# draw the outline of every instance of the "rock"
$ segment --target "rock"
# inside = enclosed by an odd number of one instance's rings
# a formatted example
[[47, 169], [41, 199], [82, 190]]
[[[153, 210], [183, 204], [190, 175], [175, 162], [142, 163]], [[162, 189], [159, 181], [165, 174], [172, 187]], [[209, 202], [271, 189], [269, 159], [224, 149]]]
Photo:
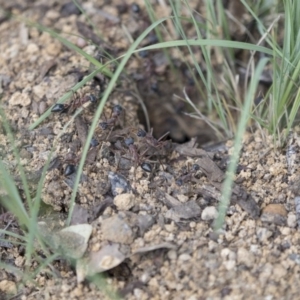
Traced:
[[250, 252], [244, 248], [238, 248], [237, 256], [237, 260], [238, 264], [243, 264], [250, 268], [251, 267], [252, 267], [255, 261], [254, 255]]
[[285, 208], [282, 204], [269, 204], [264, 208], [262, 213], [261, 216], [261, 220], [262, 222], [273, 223], [280, 226], [285, 226], [287, 221], [287, 212]]
[[223, 260], [222, 264], [223, 264], [227, 271], [235, 269], [236, 265], [236, 255], [233, 251], [228, 248], [223, 248], [225, 249], [222, 249], [221, 253], [220, 253]]
[[274, 234], [271, 231], [265, 228], [258, 227], [256, 230], [256, 232], [258, 239], [262, 242], [267, 242], [268, 238], [269, 238]]
[[217, 209], [213, 206], [209, 206], [207, 207], [203, 210], [201, 214], [201, 218], [202, 220], [207, 221], [212, 220], [217, 218], [218, 214], [218, 213]]
[[142, 237], [146, 231], [155, 223], [155, 218], [150, 215], [138, 215], [136, 219], [136, 223], [135, 224], [139, 229], [139, 233]]
[[289, 259], [293, 261], [297, 264], [300, 265], [300, 255], [296, 253], [292, 253], [289, 255]]
[[3, 280], [1, 281], [0, 282], [0, 291], [4, 292], [6, 294], [10, 294], [15, 295], [17, 292], [16, 284], [12, 281], [7, 280]]
[[15, 92], [11, 97], [9, 100], [9, 104], [12, 106], [16, 106], [19, 105], [23, 106], [27, 106], [31, 104], [31, 99], [27, 93], [25, 93]]
[[166, 212], [165, 217], [171, 219], [172, 219], [177, 222], [181, 220], [182, 219], [188, 219], [192, 218], [199, 217], [201, 213], [201, 210], [198, 204], [193, 200], [192, 200], [180, 205], [178, 205], [176, 206]]
[[184, 253], [182, 254], [177, 258], [182, 261], [186, 261], [191, 260], [192, 257], [188, 254]]
[[170, 260], [174, 260], [177, 259], [177, 251], [175, 250], [170, 250], [167, 254], [167, 255]]
[[102, 229], [103, 239], [106, 240], [117, 243], [125, 244], [129, 244], [133, 242], [134, 238], [135, 235], [130, 226], [126, 221], [116, 214], [115, 216], [111, 217], [102, 221]]
[[111, 185], [111, 190], [113, 195], [115, 196], [119, 194], [131, 192], [131, 187], [130, 185], [124, 176], [121, 175], [113, 172], [109, 172], [108, 178], [109, 178]]
[[27, 159], [31, 159], [33, 156], [34, 155], [26, 150], [27, 149], [22, 148], [20, 151], [19, 156], [20, 154], [20, 158]]
[[125, 193], [127, 194], [123, 194], [117, 195], [114, 199], [114, 204], [117, 206], [118, 210], [130, 210], [135, 204], [135, 197], [133, 194]]
[[38, 52], [39, 52], [39, 48], [38, 45], [37, 45], [33, 43], [29, 43], [27, 47], [26, 52], [29, 54], [34, 54]]
[[284, 279], [287, 274], [287, 272], [286, 268], [284, 268], [281, 264], [277, 264], [275, 265], [274, 266], [274, 267], [271, 278], [273, 280], [275, 280], [275, 282], [280, 282], [280, 279], [281, 281], [283, 277]]
[[295, 228], [297, 225], [297, 218], [295, 214], [289, 214], [287, 219], [287, 223], [288, 227], [293, 228]]

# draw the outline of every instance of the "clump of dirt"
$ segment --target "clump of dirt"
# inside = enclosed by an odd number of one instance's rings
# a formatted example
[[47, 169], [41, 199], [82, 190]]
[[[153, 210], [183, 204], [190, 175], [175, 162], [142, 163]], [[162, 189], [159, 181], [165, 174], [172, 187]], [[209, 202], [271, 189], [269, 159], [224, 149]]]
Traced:
[[[129, 61], [126, 71], [111, 94], [91, 143], [81, 178], [70, 227], [64, 229], [79, 160], [101, 94], [110, 80], [100, 73], [63, 105], [57, 105], [56, 101], [91, 71], [91, 67], [83, 57], [67, 49], [50, 36], [13, 18], [3, 18], [0, 24], [0, 60], [1, 104], [15, 137], [15, 143], [28, 178], [30, 192], [34, 195], [46, 161], [54, 144], [54, 153], [43, 184], [42, 200], [48, 210], [38, 225], [59, 251], [63, 247], [72, 258], [76, 257], [76, 271], [64, 260], [58, 259], [44, 272], [38, 274], [33, 283], [21, 283], [22, 278], [14, 269], [0, 272], [0, 290], [3, 294], [16, 294], [20, 299], [61, 298], [82, 299], [108, 298], [112, 289], [127, 299], [182, 299], [235, 298], [296, 297], [299, 277], [299, 243], [297, 197], [297, 170], [295, 163], [299, 141], [296, 129], [291, 137], [287, 155], [273, 146], [273, 140], [264, 132], [246, 133], [243, 148], [233, 188], [232, 197], [222, 234], [218, 236], [213, 233], [212, 225], [217, 216], [222, 184], [232, 149], [232, 141], [199, 148], [199, 143], [215, 139], [203, 121], [192, 119], [181, 113], [187, 109], [177, 95], [182, 95], [183, 86], [196, 105], [203, 105], [203, 99], [197, 99], [194, 83], [176, 52], [170, 52], [176, 71], [162, 52], [141, 53]], [[115, 57], [121, 56], [131, 44], [123, 28], [135, 39], [150, 24], [143, 2], [130, 3], [115, 0], [112, 5], [90, 1], [82, 4], [92, 23], [104, 37], [99, 37], [88, 25], [85, 17], [72, 2], [41, 1], [32, 4], [12, 3], [6, 9], [60, 31], [72, 42], [105, 64], [108, 53]], [[1, 159], [18, 184], [19, 193], [25, 198], [15, 157], [5, 129], [0, 127]], [[24, 246], [14, 246], [9, 237], [4, 236], [5, 241], [1, 243], [1, 260], [21, 270], [25, 268]], [[22, 234], [12, 215], [4, 211], [1, 215], [1, 227]], [[100, 290], [85, 278], [104, 272], [106, 290]], [[27, 128], [50, 107], [54, 111], [46, 120], [31, 132]], [[147, 126], [146, 116], [142, 116], [141, 99], [147, 107], [151, 124], [155, 124], [153, 132]], [[199, 11], [203, 9], [202, 2], [190, 1], [190, 6]], [[156, 43], [155, 34], [151, 33], [142, 44]], [[83, 112], [68, 124], [74, 112], [81, 108]], [[229, 8], [235, 12], [234, 1], [230, 1]], [[201, 64], [200, 50], [195, 52]], [[161, 138], [169, 130], [169, 139]], [[162, 14], [159, 3], [154, 8]], [[173, 141], [190, 141], [179, 145]], [[33, 262], [32, 269], [38, 267], [38, 262]], [[186, 34], [193, 36], [192, 28]]]

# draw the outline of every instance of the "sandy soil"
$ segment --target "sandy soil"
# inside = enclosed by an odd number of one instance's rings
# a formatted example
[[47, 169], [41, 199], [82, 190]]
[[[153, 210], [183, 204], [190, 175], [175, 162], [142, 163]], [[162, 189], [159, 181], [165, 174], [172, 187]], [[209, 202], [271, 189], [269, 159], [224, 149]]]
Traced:
[[[53, 113], [33, 131], [27, 128], [63, 95], [91, 71], [91, 66], [84, 58], [63, 46], [49, 35], [12, 18], [6, 18], [3, 14], [0, 18], [0, 79], [1, 105], [16, 138], [16, 144], [29, 181], [30, 191], [34, 194], [44, 166], [53, 145], [55, 149], [43, 187], [42, 198], [44, 205], [39, 227], [53, 249], [62, 250], [73, 259], [73, 264], [60, 257], [35, 277], [33, 282], [24, 284], [20, 275], [14, 271], [0, 270], [0, 299], [106, 299], [114, 292], [127, 299], [297, 299], [300, 268], [298, 218], [295, 205], [298, 196], [297, 159], [300, 145], [297, 127], [291, 135], [286, 149], [274, 149], [273, 139], [265, 131], [247, 132], [244, 138], [242, 153], [236, 176], [231, 203], [221, 235], [216, 236], [211, 228], [216, 217], [222, 183], [230, 155], [232, 142], [218, 143], [210, 130], [202, 121], [190, 118], [181, 113], [189, 109], [173, 95], [181, 95], [184, 86], [197, 105], [203, 105], [203, 99], [197, 98], [194, 85], [177, 52], [171, 54], [176, 70], [176, 77], [163, 53], [155, 52], [136, 56], [129, 61], [126, 72], [110, 96], [91, 145], [81, 179], [71, 224], [77, 227], [76, 231], [64, 229], [78, 163], [98, 101], [88, 103], [92, 94], [97, 100], [110, 80], [100, 74], [70, 99], [64, 107], [57, 107], [62, 113]], [[98, 37], [78, 9], [65, 1], [40, 0], [28, 5], [22, 1], [2, 2], [2, 6], [16, 14], [62, 32], [68, 39], [101, 62], [107, 62], [106, 55], [93, 44], [99, 45], [116, 58], [130, 46], [125, 30], [135, 39], [149, 24], [143, 1], [129, 2], [115, 0], [108, 4], [103, 1], [86, 1], [83, 6], [90, 20], [102, 37]], [[0, 157], [18, 184], [20, 194], [24, 197], [16, 161], [5, 130], [0, 126]], [[13, 245], [5, 235], [6, 243], [1, 241], [1, 260], [24, 271], [24, 247]], [[20, 233], [21, 229], [1, 207], [1, 227]], [[105, 288], [99, 289], [86, 278], [102, 272]], [[70, 120], [74, 111], [83, 104], [87, 106], [61, 136], [62, 129]], [[153, 136], [148, 130], [141, 106], [141, 100], [145, 103], [153, 130]], [[242, 11], [236, 1], [229, 1], [228, 7], [234, 16]], [[154, 32], [144, 41], [144, 45], [155, 42]], [[191, 1], [190, 5], [201, 12], [201, 2]], [[156, 8], [160, 18], [166, 13], [157, 3]], [[235, 28], [230, 30], [238, 36], [244, 34]], [[169, 139], [158, 140], [169, 130]], [[43, 252], [38, 250], [40, 261], [45, 259]], [[188, 29], [188, 34], [192, 38], [194, 29]], [[36, 261], [31, 267], [33, 271], [38, 265]], [[201, 52], [194, 51], [201, 61]], [[87, 42], [78, 36], [88, 37]]]

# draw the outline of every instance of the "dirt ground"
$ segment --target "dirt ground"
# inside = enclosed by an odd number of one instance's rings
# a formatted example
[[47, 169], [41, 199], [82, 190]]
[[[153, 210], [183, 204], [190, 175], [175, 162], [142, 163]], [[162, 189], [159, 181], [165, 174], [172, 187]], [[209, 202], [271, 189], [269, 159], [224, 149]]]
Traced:
[[[100, 96], [110, 79], [99, 74], [63, 106], [55, 106], [60, 112], [53, 113], [33, 131], [27, 128], [93, 69], [83, 57], [68, 49], [50, 36], [13, 18], [0, 15], [0, 81], [1, 105], [15, 136], [18, 150], [29, 181], [30, 191], [34, 195], [45, 163], [54, 144], [54, 152], [42, 190], [43, 210], [38, 224], [46, 239], [77, 261], [76, 265], [59, 258], [35, 277], [33, 282], [24, 285], [18, 272], [0, 270], [0, 299], [109, 299], [109, 289], [128, 299], [298, 299], [300, 274], [300, 237], [295, 203], [298, 203], [297, 155], [300, 145], [297, 128], [292, 132], [286, 149], [274, 149], [273, 138], [262, 131], [246, 132], [230, 205], [221, 235], [215, 235], [211, 227], [217, 214], [221, 186], [231, 150], [231, 140], [219, 143], [210, 128], [203, 122], [184, 115], [189, 109], [176, 95], [182, 96], [183, 86], [190, 97], [200, 108], [204, 100], [196, 94], [195, 84], [176, 50], [171, 55], [175, 73], [162, 51], [140, 54], [130, 60], [123, 75], [109, 98], [89, 151], [81, 179], [71, 224], [76, 231], [64, 229], [78, 162]], [[0, 0], [0, 6], [18, 15], [60, 31], [73, 43], [104, 63], [108, 57], [94, 45], [99, 45], [115, 58], [121, 55], [131, 45], [125, 31], [135, 39], [149, 24], [143, 1], [85, 1], [82, 5], [92, 23], [69, 1], [42, 0], [33, 2], [17, 1], [4, 2]], [[12, 148], [2, 125], [0, 131], [0, 157], [18, 184], [20, 195], [25, 198]], [[1, 261], [23, 270], [25, 266], [24, 247], [14, 245], [8, 236], [6, 243], [1, 241]], [[1, 207], [0, 226], [17, 233], [22, 231]], [[238, 1], [227, 1], [227, 6], [232, 15], [244, 16]], [[99, 289], [87, 278], [102, 272], [106, 288]], [[60, 136], [75, 110], [82, 105], [87, 106]], [[153, 133], [149, 132], [140, 101], [146, 105]], [[155, 4], [158, 17], [168, 15], [168, 9]], [[202, 1], [189, 1], [190, 5], [197, 11], [202, 11]], [[157, 42], [154, 32], [141, 44], [146, 45]], [[244, 33], [235, 28], [232, 32], [237, 38]], [[191, 38], [196, 33], [189, 27], [186, 32]], [[45, 259], [43, 252], [38, 250], [40, 261]], [[91, 98], [83, 97], [95, 95], [95, 102], [88, 103]], [[195, 54], [201, 62], [201, 53], [195, 49]], [[168, 139], [158, 139], [168, 131]], [[36, 261], [32, 266], [32, 271], [39, 265]]]

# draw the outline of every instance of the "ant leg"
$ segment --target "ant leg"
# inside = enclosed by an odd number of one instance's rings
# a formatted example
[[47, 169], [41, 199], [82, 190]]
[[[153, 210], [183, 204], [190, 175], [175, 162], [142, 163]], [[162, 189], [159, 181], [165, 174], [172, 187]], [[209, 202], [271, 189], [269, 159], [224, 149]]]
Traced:
[[167, 132], [163, 135], [157, 140], [159, 142], [165, 137], [171, 133], [169, 131]]

